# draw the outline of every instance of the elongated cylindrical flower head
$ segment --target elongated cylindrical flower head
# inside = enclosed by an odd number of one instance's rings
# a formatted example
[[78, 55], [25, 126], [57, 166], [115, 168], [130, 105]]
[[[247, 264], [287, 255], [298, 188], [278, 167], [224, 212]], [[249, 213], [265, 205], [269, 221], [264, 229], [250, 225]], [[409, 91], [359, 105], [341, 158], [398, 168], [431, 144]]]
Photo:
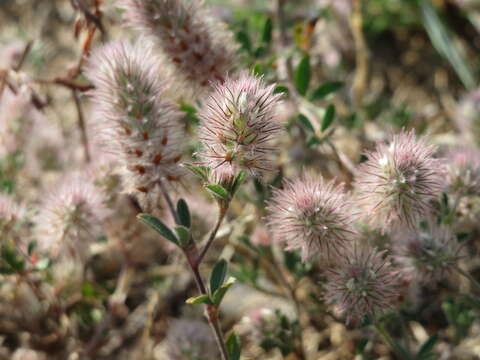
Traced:
[[430, 221], [428, 226], [424, 228], [418, 228], [413, 231], [398, 233], [396, 241], [397, 245], [397, 259], [405, 276], [411, 280], [416, 280], [424, 284], [432, 284], [444, 279], [447, 275], [457, 264], [461, 256], [461, 247], [451, 229], [443, 225], [437, 225], [434, 221]]
[[362, 320], [364, 316], [374, 317], [391, 308], [398, 298], [398, 273], [391, 264], [390, 257], [386, 255], [384, 251], [378, 251], [374, 248], [355, 246], [345, 254], [335, 266], [327, 271], [327, 279], [324, 298], [326, 302], [334, 305], [342, 314], [346, 315], [347, 323], [356, 323]]
[[471, 148], [458, 148], [450, 151], [447, 155], [447, 189], [451, 192], [460, 195], [480, 195], [480, 152]]
[[102, 222], [110, 211], [105, 207], [106, 198], [93, 183], [91, 178], [75, 173], [65, 178], [47, 198], [36, 220], [36, 232], [38, 236], [40, 248], [47, 251], [53, 256], [59, 256], [63, 251], [72, 252], [76, 256], [84, 258], [87, 252], [89, 244], [97, 239], [102, 233]]
[[161, 98], [166, 84], [159, 81], [158, 77], [160, 69], [159, 64], [152, 55], [148, 45], [139, 40], [135, 46], [127, 42], [110, 43], [94, 52], [91, 57], [87, 75], [96, 87], [92, 94], [92, 99], [95, 104], [96, 135], [106, 151], [116, 154], [123, 164], [125, 172], [123, 178], [127, 191], [147, 194], [155, 189], [160, 181], [177, 181], [182, 171], [178, 164], [182, 153], [181, 141], [184, 133], [179, 121], [180, 115], [175, 104]]
[[350, 210], [350, 204], [343, 190], [343, 185], [335, 186], [333, 182], [325, 182], [322, 177], [305, 176], [292, 181], [285, 182], [283, 189], [274, 190], [272, 199], [268, 207], [270, 214], [268, 218], [269, 226], [277, 240], [286, 242], [288, 250], [301, 249], [303, 261], [307, 261], [318, 254], [325, 260], [329, 261], [338, 257], [347, 247], [355, 234], [352, 225], [352, 214]]
[[356, 177], [356, 189], [360, 205], [369, 222], [385, 232], [399, 226], [404, 225], [414, 229], [420, 217], [428, 215], [431, 210], [430, 202], [441, 194], [443, 186], [442, 176], [444, 172], [443, 163], [433, 157], [437, 147], [426, 144], [425, 138], [416, 139], [414, 131], [400, 133], [393, 136], [389, 144], [383, 143], [378, 144], [375, 151], [366, 153], [368, 160], [359, 166]]
[[193, 87], [206, 88], [211, 81], [223, 81], [227, 72], [231, 70], [235, 61], [235, 42], [232, 35], [201, 6], [203, 2], [195, 0], [120, 0], [120, 6], [126, 9], [126, 19], [129, 24], [150, 36], [161, 49], [166, 56], [176, 67], [179, 75], [184, 77]]
[[280, 95], [273, 93], [274, 85], [266, 86], [261, 78], [256, 77], [243, 73], [238, 80], [229, 78], [222, 84], [215, 84], [213, 92], [199, 113], [202, 124], [200, 130], [200, 137], [203, 147], [200, 155], [204, 160], [215, 172], [223, 174], [234, 174], [239, 170], [243, 169], [254, 175], [262, 175], [273, 170], [271, 154], [275, 149], [272, 145], [272, 139], [282, 128], [275, 118], [275, 106], [278, 102]]
[[208, 325], [197, 320], [180, 319], [172, 323], [167, 334], [167, 349], [170, 360], [203, 360], [218, 359], [219, 355], [215, 340]]

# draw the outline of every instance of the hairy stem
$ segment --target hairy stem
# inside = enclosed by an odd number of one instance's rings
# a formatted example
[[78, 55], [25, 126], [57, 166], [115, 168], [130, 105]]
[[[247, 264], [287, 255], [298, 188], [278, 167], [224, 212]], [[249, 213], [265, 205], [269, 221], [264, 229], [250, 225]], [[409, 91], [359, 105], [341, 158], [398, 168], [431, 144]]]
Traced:
[[214, 228], [210, 234], [206, 244], [205, 245], [197, 259], [197, 265], [200, 265], [202, 262], [210, 247], [215, 239], [217, 233], [224, 218], [226, 213], [226, 209], [224, 209], [220, 208], [220, 209], [216, 223]]
[[[218, 309], [216, 306], [205, 304], [205, 313], [210, 326], [214, 334], [217, 345], [220, 351], [222, 356], [222, 360], [228, 360], [228, 354], [222, 330], [221, 329], [218, 317]], [[193, 275], [197, 288], [201, 295], [208, 295], [207, 290], [199, 271], [198, 250], [194, 244], [189, 248], [184, 250], [184, 252]]]
[[[208, 295], [207, 290], [199, 271], [199, 267], [213, 240], [214, 239], [226, 212], [226, 209], [220, 211], [216, 226], [212, 232], [206, 245], [201, 254], [199, 254], [197, 246], [193, 238], [189, 247], [182, 249], [186, 258], [194, 278], [194, 280], [200, 295]], [[205, 313], [210, 326], [214, 335], [215, 339], [223, 360], [228, 360], [229, 358], [223, 334], [218, 317], [218, 307], [211, 305], [205, 305]], [[160, 188], [169, 208], [171, 213], [177, 224], [180, 224], [179, 218], [172, 201], [168, 193], [162, 184], [160, 184]]]
[[378, 334], [382, 337], [392, 350], [400, 359], [411, 360], [412, 358], [411, 354], [408, 352], [401, 346], [395, 342], [395, 341], [390, 335], [385, 328], [384, 325], [379, 322], [375, 322], [374, 326]]

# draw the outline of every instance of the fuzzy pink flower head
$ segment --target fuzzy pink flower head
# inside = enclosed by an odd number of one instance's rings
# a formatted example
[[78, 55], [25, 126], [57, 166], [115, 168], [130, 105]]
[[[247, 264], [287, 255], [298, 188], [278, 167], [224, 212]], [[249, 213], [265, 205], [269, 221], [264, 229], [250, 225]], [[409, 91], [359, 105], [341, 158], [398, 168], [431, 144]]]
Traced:
[[237, 79], [228, 78], [223, 84], [214, 84], [214, 90], [199, 113], [202, 124], [200, 130], [200, 138], [204, 148], [199, 154], [209, 166], [213, 169], [213, 173], [234, 174], [239, 170], [243, 169], [255, 176], [260, 176], [273, 170], [271, 155], [275, 148], [272, 144], [272, 139], [281, 129], [281, 125], [275, 120], [275, 107], [279, 101], [281, 95], [273, 93], [274, 85], [267, 86], [261, 78], [244, 73]]
[[444, 169], [442, 161], [433, 157], [437, 147], [427, 144], [424, 138], [416, 139], [414, 130], [407, 132], [403, 131], [399, 134], [392, 137], [389, 144], [378, 143], [375, 151], [365, 153], [368, 160], [360, 165], [357, 170], [355, 186], [358, 197], [358, 202], [364, 213], [368, 217], [367, 221], [372, 225], [386, 232], [400, 226], [415, 227], [421, 217], [427, 216], [431, 211], [431, 206], [430, 202], [440, 195], [444, 184], [443, 179]]
[[434, 284], [445, 278], [448, 274], [456, 265], [461, 257], [462, 246], [457, 240], [454, 234], [450, 228], [444, 225], [438, 225], [432, 220], [425, 226], [412, 231], [397, 233], [396, 245], [396, 259], [406, 277], [411, 280], [416, 280], [423, 284]]
[[95, 105], [96, 137], [105, 151], [115, 154], [124, 167], [123, 181], [128, 192], [148, 194], [156, 188], [160, 181], [169, 182], [178, 181], [182, 173], [179, 163], [182, 153], [183, 130], [179, 120], [181, 116], [175, 104], [163, 98], [166, 83], [159, 81], [159, 64], [153, 56], [150, 47], [144, 41], [138, 40], [135, 46], [125, 42], [115, 42], [99, 48], [92, 54], [86, 75], [92, 81], [96, 88], [91, 95]]
[[472, 148], [457, 148], [451, 150], [447, 155], [447, 187], [450, 192], [462, 195], [480, 195], [480, 152]]
[[66, 177], [47, 198], [35, 222], [40, 247], [55, 257], [65, 250], [71, 252], [75, 255], [84, 258], [87, 252], [89, 244], [102, 235], [102, 221], [110, 214], [105, 204], [107, 197], [93, 184], [91, 176], [75, 173]]
[[362, 320], [364, 316], [374, 317], [389, 310], [399, 297], [398, 288], [399, 283], [398, 273], [391, 264], [390, 257], [386, 255], [384, 251], [379, 251], [375, 248], [355, 246], [340, 259], [336, 266], [327, 270], [327, 279], [324, 298], [326, 302], [335, 306], [346, 318], [347, 323], [357, 323]]
[[343, 184], [335, 186], [333, 181], [327, 183], [322, 177], [305, 176], [295, 180], [285, 182], [283, 189], [275, 189], [268, 207], [270, 214], [268, 218], [268, 224], [275, 238], [287, 244], [286, 250], [301, 249], [303, 262], [308, 261], [318, 254], [325, 260], [330, 261], [339, 257], [348, 246], [355, 234], [352, 224], [352, 214], [350, 210], [350, 204], [343, 190]]
[[184, 77], [188, 85], [192, 85], [196, 90], [209, 87], [211, 81], [224, 81], [226, 75], [234, 66], [236, 48], [232, 33], [227, 31], [225, 25], [217, 21], [207, 10], [202, 7], [202, 1], [194, 0], [119, 0], [120, 6], [126, 10], [125, 17], [128, 24], [138, 29], [143, 33], [149, 35], [176, 68], [179, 75]]

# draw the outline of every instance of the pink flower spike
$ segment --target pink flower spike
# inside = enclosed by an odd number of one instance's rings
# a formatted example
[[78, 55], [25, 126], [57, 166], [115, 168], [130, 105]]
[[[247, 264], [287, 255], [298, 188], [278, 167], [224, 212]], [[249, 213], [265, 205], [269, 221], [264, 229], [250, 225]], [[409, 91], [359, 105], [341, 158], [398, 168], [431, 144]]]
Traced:
[[102, 221], [109, 215], [109, 211], [105, 205], [106, 197], [93, 183], [91, 177], [78, 173], [74, 173], [64, 178], [62, 182], [48, 196], [36, 220], [36, 233], [39, 240], [39, 247], [55, 257], [65, 252], [69, 252], [84, 259], [88, 251], [89, 244], [96, 240], [102, 233]]
[[354, 246], [351, 250], [344, 255], [335, 266], [327, 271], [327, 279], [324, 298], [326, 302], [335, 306], [346, 318], [347, 323], [358, 323], [366, 315], [373, 317], [385, 312], [395, 303], [399, 296], [398, 289], [399, 282], [398, 273], [391, 264], [390, 257], [386, 255], [384, 251], [378, 251], [374, 248]]
[[342, 255], [355, 235], [352, 225], [353, 218], [350, 210], [351, 204], [347, 199], [343, 190], [343, 185], [335, 186], [333, 181], [326, 183], [322, 177], [315, 178], [311, 176], [305, 176], [296, 180], [284, 182], [284, 188], [274, 190], [272, 199], [268, 207], [270, 214], [268, 218], [268, 224], [275, 238], [279, 241], [286, 242], [287, 246], [286, 250], [301, 249], [302, 253], [302, 260], [306, 262], [318, 254], [325, 260], [330, 261]]
[[431, 219], [426, 228], [419, 228], [413, 231], [398, 233], [395, 240], [397, 253], [396, 259], [407, 278], [416, 280], [422, 284], [434, 284], [445, 278], [461, 258], [461, 253], [462, 247], [449, 227], [437, 224]]
[[135, 46], [125, 42], [116, 42], [108, 44], [96, 50], [91, 57], [86, 75], [92, 81], [96, 88], [91, 94], [91, 98], [95, 105], [95, 136], [104, 151], [114, 154], [123, 166], [123, 180], [126, 190], [132, 193], [149, 195], [156, 189], [161, 181], [168, 183], [178, 181], [183, 172], [179, 164], [182, 153], [184, 134], [179, 120], [181, 116], [176, 105], [163, 97], [167, 83], [159, 80], [160, 65], [152, 54], [151, 49], [145, 42], [138, 40]]
[[174, 65], [179, 75], [185, 79], [187, 84], [192, 86], [198, 91], [209, 87], [211, 82], [223, 82], [227, 73], [232, 69], [235, 62], [235, 53], [237, 49], [233, 34], [226, 30], [226, 26], [213, 17], [207, 10], [202, 7], [202, 1], [192, 0], [119, 0], [120, 7], [125, 9], [125, 19], [129, 25], [140, 30], [144, 34], [148, 35], [162, 51], [170, 63]]
[[443, 161], [433, 158], [437, 147], [427, 144], [424, 138], [416, 139], [414, 130], [407, 132], [403, 131], [399, 134], [392, 137], [390, 143], [379, 143], [374, 151], [366, 153], [368, 160], [359, 166], [356, 175], [355, 187], [358, 198], [358, 202], [369, 223], [385, 233], [401, 226], [405, 226], [414, 229], [420, 218], [427, 216], [431, 211], [431, 201], [439, 197], [444, 187], [443, 182], [444, 169]]
[[214, 90], [199, 113], [202, 124], [200, 130], [200, 138], [204, 147], [199, 155], [212, 169], [214, 173], [224, 174], [234, 174], [239, 170], [243, 169], [255, 176], [261, 176], [274, 170], [270, 155], [275, 151], [275, 147], [271, 144], [273, 138], [281, 129], [281, 125], [275, 121], [275, 107], [279, 101], [281, 95], [273, 93], [274, 85], [267, 86], [262, 79], [243, 73], [239, 79], [228, 78], [223, 84], [214, 84]]

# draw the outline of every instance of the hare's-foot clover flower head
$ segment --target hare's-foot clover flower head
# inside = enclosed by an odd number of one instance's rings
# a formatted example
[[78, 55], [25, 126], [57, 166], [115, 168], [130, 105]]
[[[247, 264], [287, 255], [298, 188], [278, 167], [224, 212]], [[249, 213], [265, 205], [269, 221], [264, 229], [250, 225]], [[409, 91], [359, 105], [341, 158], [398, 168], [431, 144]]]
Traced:
[[286, 242], [287, 246], [286, 250], [301, 249], [303, 261], [307, 261], [318, 254], [325, 260], [329, 261], [341, 255], [348, 246], [355, 234], [352, 224], [353, 219], [350, 210], [351, 205], [343, 190], [343, 185], [334, 186], [333, 181], [326, 183], [322, 177], [305, 176], [295, 180], [285, 182], [283, 188], [274, 190], [272, 199], [268, 207], [270, 214], [268, 220], [270, 229], [277, 240]]
[[458, 148], [450, 151], [447, 155], [447, 188], [449, 192], [459, 195], [480, 195], [480, 152], [471, 148]]
[[416, 139], [414, 131], [394, 135], [389, 143], [378, 143], [375, 151], [365, 153], [368, 160], [359, 166], [356, 176], [356, 189], [359, 203], [370, 223], [386, 232], [396, 227], [404, 225], [411, 228], [415, 227], [420, 217], [428, 215], [431, 211], [431, 201], [440, 195], [444, 184], [442, 176], [444, 172], [443, 161], [433, 158], [437, 147], [427, 144], [424, 138]]
[[219, 173], [224, 177], [233, 176], [239, 170], [243, 169], [255, 176], [260, 176], [273, 170], [271, 155], [275, 148], [272, 144], [272, 137], [281, 130], [281, 125], [275, 120], [275, 106], [279, 101], [281, 95], [273, 93], [274, 85], [267, 86], [262, 79], [243, 73], [239, 79], [228, 78], [223, 84], [214, 84], [214, 90], [199, 113], [199, 117], [202, 121], [200, 136], [203, 146], [200, 155], [208, 165], [212, 168], [214, 173]]
[[39, 241], [39, 246], [54, 256], [60, 255], [64, 250], [82, 258], [86, 255], [90, 243], [102, 235], [102, 221], [108, 216], [109, 211], [105, 205], [106, 198], [93, 183], [91, 178], [86, 175], [75, 173], [65, 177], [61, 183], [48, 196], [36, 220], [36, 231]]
[[203, 360], [218, 359], [219, 355], [214, 337], [213, 337], [209, 326], [201, 321], [195, 320], [180, 319], [173, 322], [170, 326], [167, 336], [167, 349], [170, 360]]
[[362, 320], [364, 316], [374, 317], [391, 308], [398, 298], [398, 273], [391, 264], [390, 257], [386, 255], [384, 251], [379, 251], [375, 248], [355, 246], [340, 259], [336, 266], [327, 270], [327, 279], [324, 298], [326, 302], [334, 305], [346, 318], [347, 323], [356, 323]]
[[418, 281], [424, 284], [433, 284], [445, 278], [448, 274], [457, 264], [461, 256], [462, 247], [457, 240], [451, 229], [443, 225], [437, 225], [434, 221], [430, 221], [427, 226], [418, 228], [414, 231], [399, 234], [396, 240], [397, 246], [397, 254], [396, 258], [402, 269], [402, 271], [409, 279]]
[[126, 10], [126, 20], [132, 26], [139, 29], [143, 33], [149, 35], [176, 68], [179, 75], [186, 79], [187, 84], [199, 89], [208, 87], [211, 82], [219, 81], [223, 82], [227, 73], [232, 69], [235, 62], [235, 54], [236, 48], [232, 34], [205, 9], [201, 7], [202, 1], [180, 0], [121, 0], [119, 5]]
[[179, 162], [182, 154], [183, 131], [179, 121], [180, 115], [175, 105], [162, 97], [166, 84], [159, 80], [160, 67], [147, 44], [139, 40], [135, 46], [127, 42], [114, 42], [100, 48], [93, 53], [90, 60], [87, 75], [96, 88], [91, 95], [95, 106], [96, 136], [106, 151], [116, 154], [125, 169], [123, 178], [127, 192], [150, 194], [161, 181], [167, 182], [178, 181], [182, 172]]

